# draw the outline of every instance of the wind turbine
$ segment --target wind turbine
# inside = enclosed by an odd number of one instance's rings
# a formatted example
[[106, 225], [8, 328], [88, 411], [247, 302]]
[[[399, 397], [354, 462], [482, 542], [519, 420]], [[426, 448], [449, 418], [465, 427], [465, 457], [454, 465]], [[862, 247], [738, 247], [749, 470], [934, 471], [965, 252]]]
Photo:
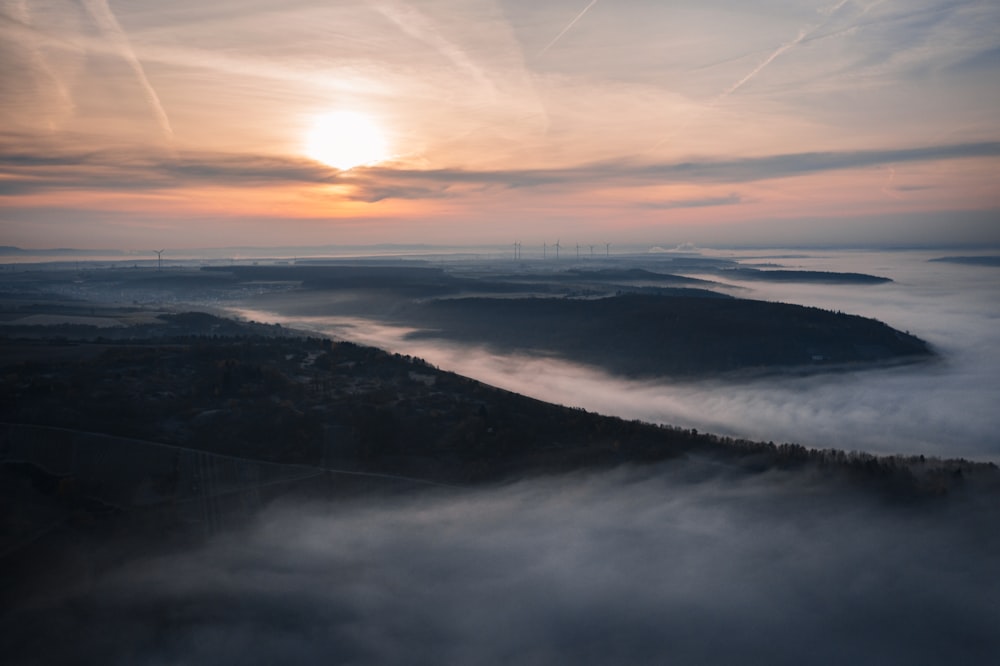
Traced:
[[165, 250], [163, 249], [159, 249], [161, 250], [154, 250], [154, 251], [157, 255], [158, 260], [157, 269], [159, 272], [161, 269], [162, 258], [162, 254]]
[[556, 256], [557, 261], [559, 257], [560, 246], [560, 242], [559, 240], [558, 239], [556, 243], [555, 242]]
[[611, 243], [606, 243], [606, 256], [610, 257], [610, 247]]
[[580, 257], [580, 244], [578, 243], [576, 243], [576, 257], [578, 261]]

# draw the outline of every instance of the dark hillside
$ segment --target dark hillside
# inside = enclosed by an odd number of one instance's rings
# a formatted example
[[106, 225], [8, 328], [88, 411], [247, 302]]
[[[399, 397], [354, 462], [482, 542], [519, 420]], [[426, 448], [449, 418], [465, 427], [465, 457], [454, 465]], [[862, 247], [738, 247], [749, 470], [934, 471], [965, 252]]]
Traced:
[[420, 360], [346, 342], [304, 337], [192, 337], [144, 342], [105, 343], [73, 360], [35, 360], [5, 365], [0, 383], [0, 422], [6, 423], [5, 441], [11, 442], [29, 431], [36, 444], [49, 437], [46, 432], [74, 432], [119, 437], [252, 460], [410, 475], [437, 481], [466, 482], [541, 471], [560, 471], [583, 466], [664, 459], [691, 454], [717, 456], [745, 469], [820, 463], [844, 470], [877, 471], [878, 476], [904, 470], [913, 490], [915, 464], [835, 452], [815, 452], [799, 446], [748, 442], [597, 415], [579, 409], [553, 405], [488, 386], [432, 367]]
[[781, 282], [824, 283], [833, 284], [881, 284], [893, 281], [889, 278], [860, 273], [799, 270], [764, 270], [742, 267], [720, 270], [719, 274], [725, 277], [742, 280]]
[[683, 298], [649, 295], [626, 294], [609, 299], [441, 299], [408, 309], [403, 317], [429, 329], [413, 335], [492, 345], [505, 350], [529, 351], [564, 357], [629, 376], [661, 376], [692, 377], [708, 373], [751, 371], [792, 366], [821, 368], [853, 363], [885, 362], [930, 357], [932, 353], [924, 341], [872, 319], [795, 305], [731, 298]]

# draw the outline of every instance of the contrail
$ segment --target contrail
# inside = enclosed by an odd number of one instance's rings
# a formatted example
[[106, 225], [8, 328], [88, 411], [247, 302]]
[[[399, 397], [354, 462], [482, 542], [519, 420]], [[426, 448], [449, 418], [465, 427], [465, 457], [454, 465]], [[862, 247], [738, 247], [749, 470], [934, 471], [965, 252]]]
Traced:
[[[35, 40], [30, 40], [27, 45], [31, 60], [51, 82], [56, 95], [61, 102], [61, 109], [56, 111], [59, 116], [66, 117], [74, 111], [75, 104], [66, 85], [49, 64]], [[27, 0], [19, 0], [13, 7], [16, 19], [23, 26], [33, 30], [31, 18], [31, 12]], [[50, 119], [49, 123], [50, 129], [55, 129], [56, 122]]]
[[539, 52], [539, 55], [543, 55], [555, 44], [559, 41], [561, 37], [573, 27], [597, 2], [597, 0], [592, 0], [580, 13]]
[[[834, 14], [851, 0], [840, 0], [826, 9], [819, 12], [824, 18], [818, 24], [808, 25], [801, 28], [798, 35], [788, 43], [781, 45], [751, 71], [727, 89], [708, 102], [707, 108], [711, 109], [717, 106], [727, 98], [750, 81], [777, 58], [800, 43], [826, 25]], [[669, 139], [666, 135], [646, 149], [647, 153], [657, 148]], [[862, 14], [879, 3], [878, 1], [864, 10]]]
[[810, 32], [803, 29], [795, 39], [781, 46], [750, 72], [720, 95], [720, 100], [730, 95], [748, 82], [780, 55], [800, 43]]
[[118, 47], [121, 55], [129, 65], [135, 74], [158, 123], [165, 134], [169, 137], [173, 137], [173, 131], [168, 118], [158, 96], [149, 81], [124, 31], [109, 6], [107, 0], [83, 0], [83, 5], [100, 28], [110, 36]]
[[778, 57], [790, 49], [796, 46], [829, 22], [831, 16], [850, 0], [839, 0], [836, 4], [820, 12], [825, 18], [821, 23], [815, 25], [803, 27], [795, 39], [781, 46], [750, 72], [720, 95], [715, 102], [723, 100], [748, 82]]
[[430, 45], [460, 69], [466, 71], [481, 85], [483, 89], [495, 94], [495, 87], [486, 73], [467, 54], [463, 49], [442, 35], [419, 10], [401, 3], [377, 2], [373, 4], [377, 11], [394, 23], [407, 34]]
[[835, 5], [821, 12], [823, 15], [828, 17], [837, 11], [851, 0], [840, 0]]

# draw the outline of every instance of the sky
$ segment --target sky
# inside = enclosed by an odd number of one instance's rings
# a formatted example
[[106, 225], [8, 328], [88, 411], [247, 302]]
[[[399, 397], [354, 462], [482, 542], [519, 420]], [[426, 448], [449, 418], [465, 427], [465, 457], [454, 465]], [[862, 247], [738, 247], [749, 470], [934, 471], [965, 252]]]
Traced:
[[381, 243], [474, 244], [627, 243], [903, 245], [1000, 245], [1000, 4], [987, 0], [763, 0], [750, 5], [729, 0], [551, 0], [440, 0], [151, 2], [2, 0], [0, 12], [0, 245], [126, 249]]

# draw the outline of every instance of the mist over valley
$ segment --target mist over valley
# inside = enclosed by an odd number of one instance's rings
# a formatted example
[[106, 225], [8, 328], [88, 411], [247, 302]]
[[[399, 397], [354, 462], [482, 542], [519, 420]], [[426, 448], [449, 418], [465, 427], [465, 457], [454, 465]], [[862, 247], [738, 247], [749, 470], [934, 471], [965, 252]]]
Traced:
[[[334, 503], [277, 501], [248, 527], [227, 532], [198, 545], [132, 560], [98, 575], [79, 592], [65, 590], [6, 619], [3, 646], [9, 656], [44, 655], [49, 663], [104, 662], [272, 663], [280, 659], [303, 663], [331, 657], [356, 663], [433, 664], [447, 662], [524, 663], [707, 663], [757, 659], [776, 664], [882, 664], [888, 662], [989, 664], [997, 650], [996, 506], [962, 502], [905, 511], [814, 482], [796, 472], [775, 472], [748, 478], [692, 462], [532, 479], [498, 487], [344, 500]], [[49, 631], [73, 637], [72, 641], [46, 641]]]
[[[692, 288], [707, 290], [716, 298], [736, 297], [797, 305], [870, 318], [927, 342], [933, 354], [901, 355], [895, 368], [892, 355], [859, 363], [836, 363], [819, 352], [793, 358], [788, 346], [779, 343], [779, 351], [799, 364], [776, 362], [744, 371], [653, 379], [648, 375], [665, 374], [643, 359], [665, 353], [652, 339], [639, 346], [634, 329], [625, 345], [593, 335], [589, 339], [599, 347], [593, 358], [627, 357], [645, 380], [630, 379], [613, 364], [606, 368], [586, 354], [536, 346], [533, 353], [519, 340], [551, 336], [556, 304], [541, 330], [521, 329], [502, 336], [488, 328], [495, 322], [470, 320], [464, 325], [480, 327], [475, 336], [424, 329], [415, 322], [399, 324], [400, 296], [376, 289], [309, 290], [258, 296], [232, 310], [250, 319], [284, 322], [425, 358], [438, 366], [544, 400], [652, 422], [676, 424], [736, 436], [799, 442], [810, 446], [995, 459], [1000, 455], [999, 424], [990, 406], [1000, 399], [1000, 361], [994, 351], [1000, 343], [995, 326], [1000, 295], [994, 268], [930, 262], [942, 254], [931, 251], [864, 252], [838, 251], [800, 252], [718, 251], [696, 256], [635, 255], [618, 259], [620, 268], [527, 272], [519, 277], [533, 291], [513, 291], [511, 297], [600, 298], [621, 292], [643, 294], [652, 281], [648, 274], [701, 280]], [[734, 280], [727, 271], [741, 264], [772, 270], [781, 265], [809, 275], [870, 275], [882, 278], [878, 283]], [[500, 285], [489, 291], [452, 289], [423, 298], [496, 297]], [[482, 261], [488, 272], [506, 270], [504, 261]], [[742, 328], [726, 328], [720, 325], [737, 346]], [[648, 272], [637, 281], [620, 279], [636, 269]], [[566, 327], [566, 337], [587, 335], [572, 323]], [[579, 281], [582, 273], [591, 286], [567, 284], [567, 275]], [[593, 276], [610, 279], [595, 290]], [[612, 322], [597, 320], [584, 326], [612, 326]], [[491, 338], [500, 339], [507, 347], [489, 346]], [[461, 314], [461, 306], [441, 302]]]
[[[632, 254], [585, 263], [514, 262], [502, 257], [258, 260], [257, 265], [103, 266], [89, 263], [7, 267], [3, 276], [3, 493], [9, 507], [0, 556], [14, 576], [3, 586], [2, 649], [14, 662], [198, 663], [338, 660], [357, 663], [727, 662], [752, 656], [770, 663], [988, 663], [996, 652], [997, 596], [998, 443], [997, 284], [994, 266], [930, 261], [930, 252], [704, 252], [699, 255]], [[742, 279], [740, 266], [777, 274], [777, 279]], [[678, 369], [657, 356], [692, 361]]]

